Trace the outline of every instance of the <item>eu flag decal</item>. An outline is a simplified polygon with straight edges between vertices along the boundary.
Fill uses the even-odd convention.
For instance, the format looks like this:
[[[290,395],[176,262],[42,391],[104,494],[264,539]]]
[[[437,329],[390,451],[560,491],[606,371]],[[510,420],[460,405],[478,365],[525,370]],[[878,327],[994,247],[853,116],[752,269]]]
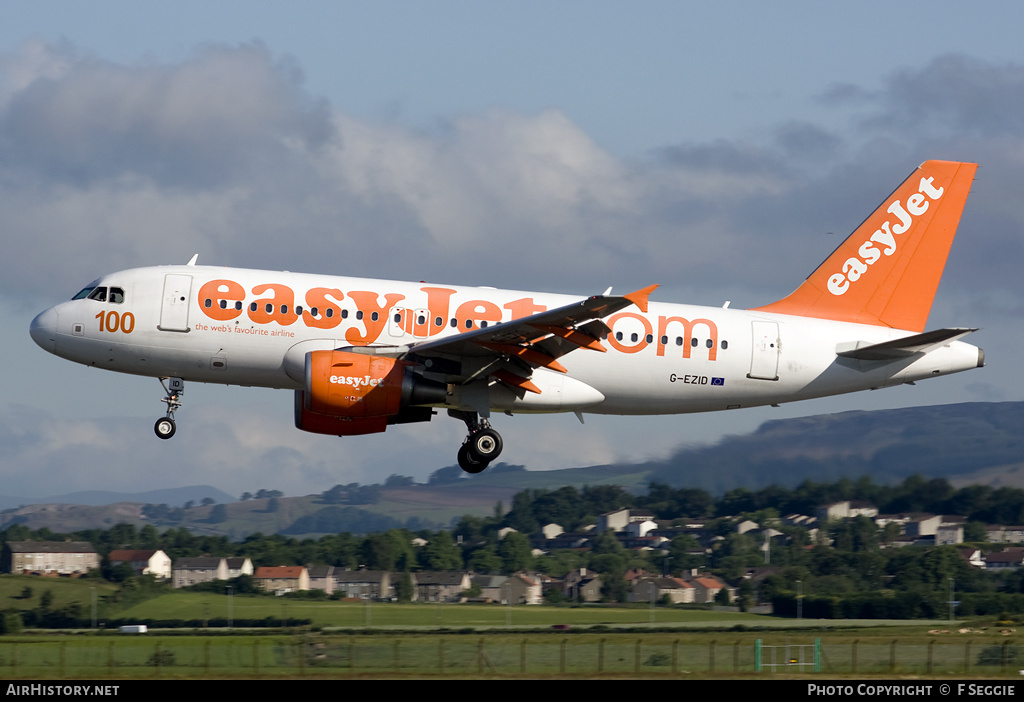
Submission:
[[[711,386],[724,386],[725,379],[721,377],[711,377]]]

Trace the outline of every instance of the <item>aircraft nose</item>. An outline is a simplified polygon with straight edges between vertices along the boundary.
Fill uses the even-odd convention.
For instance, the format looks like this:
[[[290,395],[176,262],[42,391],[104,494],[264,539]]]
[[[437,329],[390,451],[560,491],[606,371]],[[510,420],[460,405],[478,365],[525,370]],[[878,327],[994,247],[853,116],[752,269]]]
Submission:
[[[50,308],[36,316],[32,321],[30,327],[30,334],[35,343],[45,350],[51,353],[55,353],[56,346],[58,313],[54,308]]]

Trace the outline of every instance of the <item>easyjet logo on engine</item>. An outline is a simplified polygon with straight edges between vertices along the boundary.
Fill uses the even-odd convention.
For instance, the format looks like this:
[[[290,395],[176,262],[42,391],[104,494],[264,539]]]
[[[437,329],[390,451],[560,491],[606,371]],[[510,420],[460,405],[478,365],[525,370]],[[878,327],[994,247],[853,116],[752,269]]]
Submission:
[[[907,197],[905,207],[898,198],[885,209],[898,221],[893,225],[888,218],[866,241],[859,246],[856,256],[851,256],[843,263],[841,272],[832,274],[828,279],[827,288],[830,293],[836,296],[844,295],[882,256],[891,257],[898,249],[897,236],[902,235],[910,229],[916,218],[924,214],[929,208],[931,201],[939,199],[944,194],[944,188],[933,186],[933,177],[922,177],[917,192]]]
[[[382,378],[372,378],[368,375],[361,377],[340,376],[334,375],[329,378],[330,384],[346,385],[356,387],[376,387],[385,380]]]

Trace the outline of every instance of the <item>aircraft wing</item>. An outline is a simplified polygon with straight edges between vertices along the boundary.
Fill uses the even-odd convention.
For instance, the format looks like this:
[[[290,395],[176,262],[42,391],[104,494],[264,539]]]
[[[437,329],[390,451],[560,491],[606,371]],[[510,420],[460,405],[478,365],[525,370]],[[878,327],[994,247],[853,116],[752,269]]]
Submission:
[[[557,358],[580,348],[606,352],[600,341],[611,331],[602,319],[633,304],[646,313],[648,297],[658,285],[654,285],[622,296],[598,295],[561,307],[519,319],[440,338],[409,344],[403,357],[424,364],[427,368],[453,377],[455,382],[468,382],[479,377],[490,375],[514,388],[534,392],[540,391],[528,381],[533,369],[542,367],[559,372],[567,372]]]

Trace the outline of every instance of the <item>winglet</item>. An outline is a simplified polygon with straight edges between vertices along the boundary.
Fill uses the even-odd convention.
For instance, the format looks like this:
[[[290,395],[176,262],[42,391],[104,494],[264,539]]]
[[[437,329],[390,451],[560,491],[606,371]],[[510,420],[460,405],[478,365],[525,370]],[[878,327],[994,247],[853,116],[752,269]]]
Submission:
[[[623,295],[622,297],[634,304],[643,312],[647,314],[648,308],[648,300],[649,296],[659,285],[655,284],[645,288]]]
[[[977,166],[972,163],[929,161],[923,164],[876,209],[795,292],[782,300],[756,309],[760,311],[860,323],[916,331],[923,331]]]

